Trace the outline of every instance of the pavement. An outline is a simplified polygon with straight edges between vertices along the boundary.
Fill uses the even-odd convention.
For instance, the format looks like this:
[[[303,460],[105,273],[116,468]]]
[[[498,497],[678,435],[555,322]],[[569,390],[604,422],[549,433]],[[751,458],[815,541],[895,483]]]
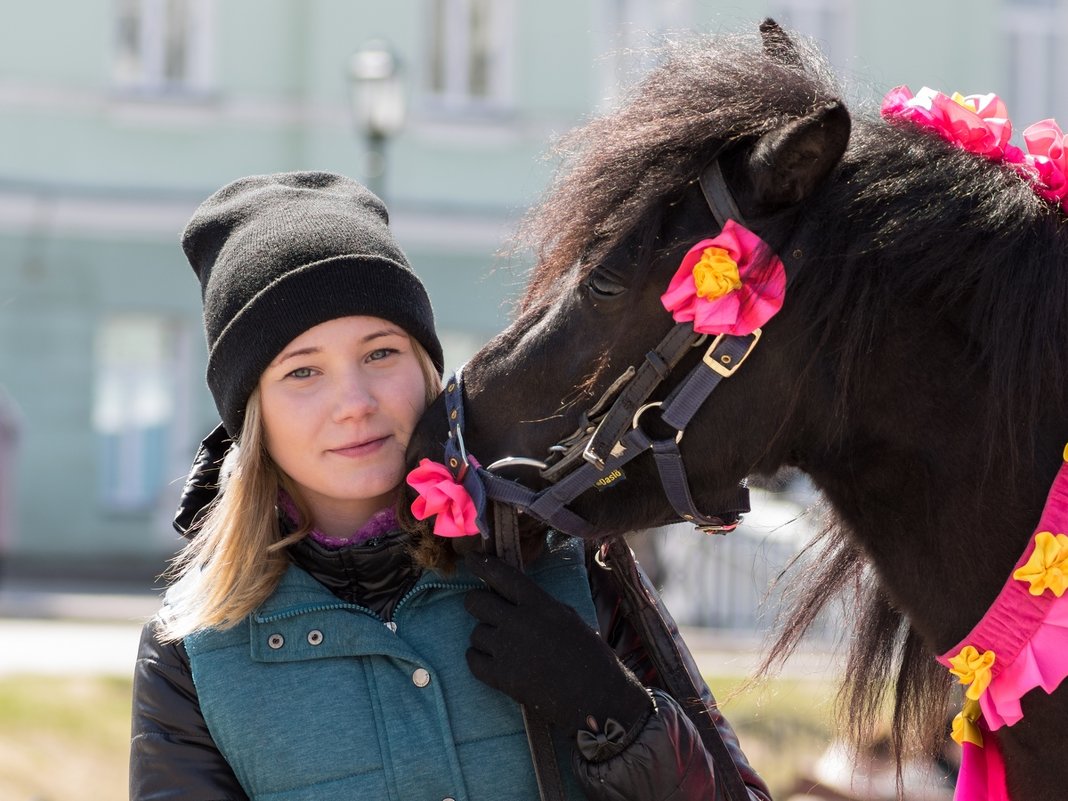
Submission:
[[[24,581],[7,576],[0,585],[0,677],[17,674],[131,676],[142,626],[157,610],[160,600],[159,592],[140,589],[71,582]],[[761,635],[682,627],[681,631],[703,673],[709,677],[745,677],[753,674],[765,643]],[[798,651],[777,674],[796,679],[823,682],[834,678],[838,669],[831,653],[818,649]]]
[[[159,595],[150,591],[118,590],[91,585],[65,587],[54,583],[24,582],[6,577],[0,588],[0,677],[15,674],[130,676],[135,659],[141,626],[159,607]]]

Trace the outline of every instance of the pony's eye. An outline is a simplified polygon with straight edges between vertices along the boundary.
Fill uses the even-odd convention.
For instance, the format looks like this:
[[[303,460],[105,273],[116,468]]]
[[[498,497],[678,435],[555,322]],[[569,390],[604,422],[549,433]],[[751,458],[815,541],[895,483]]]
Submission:
[[[620,279],[608,272],[597,269],[593,271],[585,283],[594,299],[605,299],[615,297],[626,291],[627,287]]]

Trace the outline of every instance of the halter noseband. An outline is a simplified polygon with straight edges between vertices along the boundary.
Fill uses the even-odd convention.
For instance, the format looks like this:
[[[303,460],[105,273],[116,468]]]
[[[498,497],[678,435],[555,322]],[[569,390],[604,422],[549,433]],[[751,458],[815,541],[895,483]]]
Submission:
[[[745,336],[719,335],[708,346],[703,357],[663,401],[647,401],[690,351],[705,344],[708,335],[695,333],[691,323],[677,323],[636,369],[629,367],[583,417],[578,431],[550,448],[550,463],[526,457],[507,456],[483,468],[468,455],[463,439],[464,419],[462,368],[447,380],[444,394],[450,432],[445,447],[445,462],[455,479],[464,485],[475,503],[481,534],[489,536],[485,513],[487,499],[509,505],[564,533],[585,538],[594,534],[592,525],[567,507],[586,490],[605,487],[622,477],[622,467],[647,450],[652,451],[664,492],[680,521],[690,522],[707,533],[725,533],[737,527],[741,514],[749,511],[748,490],[743,481],[730,507],[716,514],[704,514],[694,504],[679,446],[689,422],[723,379],[731,377],[753,350],[762,335],[759,329]],[[743,222],[716,158],[700,175],[700,187],[720,228],[730,219]],[[549,486],[539,492],[493,472],[508,466],[536,466]],[[642,416],[652,408],[659,408],[661,420],[676,432],[670,437],[654,440],[640,425]]]

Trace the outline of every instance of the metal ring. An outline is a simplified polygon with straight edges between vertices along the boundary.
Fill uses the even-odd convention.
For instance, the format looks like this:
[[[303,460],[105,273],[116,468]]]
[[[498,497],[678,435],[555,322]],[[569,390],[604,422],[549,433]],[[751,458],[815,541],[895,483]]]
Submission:
[[[607,546],[603,544],[600,548],[599,546],[594,553],[594,560],[597,565],[606,570],[611,571],[613,568],[604,561]]]
[[[644,404],[635,411],[632,422],[632,429],[639,429],[639,420],[642,414],[648,409],[662,406],[662,402],[658,401]],[[682,430],[677,430],[675,438],[675,443],[677,444],[681,442],[684,431]]]
[[[502,467],[517,466],[522,466],[535,467],[541,470],[547,469],[548,465],[544,462],[532,458],[524,457],[507,456],[493,462],[483,469],[492,472]]]

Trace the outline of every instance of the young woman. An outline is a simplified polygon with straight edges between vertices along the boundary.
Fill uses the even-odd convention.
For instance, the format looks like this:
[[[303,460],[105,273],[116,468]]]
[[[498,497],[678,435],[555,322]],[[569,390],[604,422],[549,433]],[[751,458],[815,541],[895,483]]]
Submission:
[[[385,209],[376,197],[349,179],[321,172],[248,177],[226,186],[202,204],[183,233],[183,248],[201,283],[209,357],[207,379],[224,424],[201,447],[183,499],[179,519],[192,538],[176,562],[176,579],[159,614],[144,629],[134,679],[131,800],[308,799],[538,799],[537,790],[516,695],[552,722],[569,799],[715,799],[716,769],[696,729],[673,698],[654,686],[647,690],[633,672],[657,682],[631,632],[614,617],[619,599],[598,587],[579,543],[551,537],[523,576],[494,560],[476,557],[447,576],[416,565],[392,510],[405,473],[404,450],[417,419],[439,390],[442,356],[427,295],[389,233]],[[517,648],[536,654],[538,668],[494,689],[475,678],[495,649],[503,661]],[[702,683],[702,695],[754,799],[768,798]],[[607,642],[625,652],[626,668]]]

